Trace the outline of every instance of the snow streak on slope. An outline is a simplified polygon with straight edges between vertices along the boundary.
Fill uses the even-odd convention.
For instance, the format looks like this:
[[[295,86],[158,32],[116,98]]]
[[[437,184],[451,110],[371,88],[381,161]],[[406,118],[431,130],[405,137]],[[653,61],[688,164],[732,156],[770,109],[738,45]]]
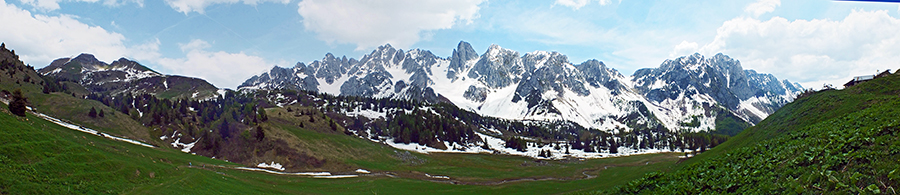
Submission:
[[[90,134],[108,138],[114,140],[121,141],[133,144],[151,148],[155,148],[155,146],[147,144],[142,142],[124,138],[114,136],[104,133],[91,129],[69,123],[40,113],[32,112],[37,116],[51,122],[67,128],[83,132]]]

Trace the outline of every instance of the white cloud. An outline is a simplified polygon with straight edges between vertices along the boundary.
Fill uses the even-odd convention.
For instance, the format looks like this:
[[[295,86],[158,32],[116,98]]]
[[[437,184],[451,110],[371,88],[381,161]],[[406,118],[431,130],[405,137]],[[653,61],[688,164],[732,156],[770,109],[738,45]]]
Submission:
[[[162,55],[159,52],[159,45],[161,44],[157,38],[156,40],[135,46],[129,47],[127,56],[125,57],[134,60],[143,60],[150,61],[159,59]]]
[[[576,10],[581,8],[581,7],[585,6],[590,3],[590,0],[556,0],[553,5],[561,5],[569,7]],[[612,0],[600,0],[597,2],[601,5],[607,5],[612,2],[610,1]]]
[[[87,25],[76,20],[71,16],[66,15],[58,16],[33,15],[29,12],[0,0],[0,26],[15,27],[5,29],[0,34],[0,38],[8,48],[15,50],[23,62],[39,67],[47,66],[52,60],[62,57],[77,55],[81,53],[92,53],[100,60],[110,62],[124,56],[146,65],[151,64],[157,64],[171,71],[167,74],[174,74],[204,78],[215,85],[221,87],[235,87],[241,82],[254,74],[262,72],[273,65],[259,57],[241,53],[233,53],[209,51],[210,44],[201,40],[194,40],[185,44],[180,44],[180,48],[185,52],[185,58],[163,58],[159,51],[159,39],[135,46],[127,47],[122,43],[127,39],[122,35],[114,32],[110,32],[100,27]]]
[[[745,8],[745,12],[752,14],[754,17],[758,17],[763,14],[772,12],[774,11],[776,7],[780,6],[781,4],[780,0],[760,0],[756,2],[749,5]]]
[[[885,9],[881,11],[852,11],[842,20],[799,20],[789,21],[785,18],[775,17],[765,21],[745,17],[737,18],[725,22],[718,29],[715,39],[710,43],[703,46],[700,50],[703,55],[710,55],[721,52],[741,60],[744,67],[767,73],[772,73],[782,79],[786,78],[809,87],[821,87],[823,83],[840,85],[853,76],[869,74],[874,74],[876,70],[895,69],[900,67],[897,63],[900,59],[900,32],[900,19],[890,16]]]
[[[195,51],[206,49],[212,46],[208,42],[201,40],[195,39],[190,42],[186,44],[179,44],[179,48],[184,52]]]
[[[28,5],[32,6],[41,10],[48,11],[56,10],[60,8],[59,3],[63,1],[71,1],[84,2],[95,3],[101,1],[101,0],[18,0],[21,2]],[[103,2],[104,5],[111,6],[118,6],[123,4],[127,2],[133,2],[137,4],[142,7],[143,5],[143,0],[102,0]]]
[[[0,35],[0,39],[10,48],[15,49],[21,60],[37,67],[42,67],[48,65],[50,61],[59,57],[75,55],[82,53],[92,53],[102,60],[114,60],[126,54],[126,48],[123,44],[125,37],[118,33],[108,31],[98,26],[91,26],[80,22],[70,15],[50,16],[34,14],[0,0],[0,26],[6,27]]]
[[[670,58],[676,58],[682,56],[690,55],[699,51],[699,47],[698,43],[694,42],[682,41],[680,44],[676,45],[674,49],[669,55]]]
[[[275,64],[267,61],[260,57],[246,54],[244,52],[234,53],[230,53],[222,51],[207,51],[212,46],[208,42],[196,39],[184,44],[178,44],[185,54],[184,58],[158,58],[149,57],[150,60],[160,65],[162,68],[170,70],[175,74],[202,78],[219,87],[235,88],[245,80],[256,74],[261,73]],[[148,47],[151,53],[158,49],[158,41],[155,47],[152,42]]]
[[[422,39],[422,33],[433,30],[448,29],[460,23],[470,24],[474,18],[480,17],[477,13],[482,0],[438,0],[432,1],[410,0],[380,0],[376,1],[364,0],[304,0],[299,3],[298,13],[303,17],[303,24],[306,29],[317,33],[319,39],[329,42],[348,43],[357,45],[357,50],[369,49],[387,43],[400,48],[407,48]]]
[[[241,3],[254,6],[262,2],[273,2],[277,3],[286,4],[290,2],[290,0],[165,0],[168,5],[177,11],[187,14],[191,12],[196,12],[201,14],[205,13],[205,8],[211,5],[216,4],[230,4]]]

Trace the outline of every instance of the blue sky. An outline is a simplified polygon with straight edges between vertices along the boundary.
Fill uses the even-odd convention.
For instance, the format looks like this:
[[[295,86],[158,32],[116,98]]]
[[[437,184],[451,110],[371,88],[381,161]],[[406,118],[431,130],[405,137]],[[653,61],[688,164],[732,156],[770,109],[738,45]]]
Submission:
[[[58,58],[91,53],[107,63],[124,56],[164,73],[205,78],[218,87],[234,88],[249,77],[277,66],[289,67],[298,62],[308,62],[322,58],[326,53],[357,58],[386,43],[401,49],[419,48],[429,50],[442,57],[448,57],[459,41],[467,41],[480,53],[495,44],[524,53],[538,50],[557,51],[567,55],[570,61],[577,64],[589,59],[598,59],[628,76],[640,68],[658,67],[661,62],[697,52],[707,56],[723,53],[741,61],[744,69],[752,69],[815,88],[827,83],[838,86],[852,77],[900,67],[900,5],[895,3],[851,2],[817,0],[669,1],[591,0],[525,1],[443,0],[426,1],[412,0],[167,0],[159,1],[137,0],[0,0],[0,26],[5,26],[0,39],[17,52],[25,62],[39,68]]]

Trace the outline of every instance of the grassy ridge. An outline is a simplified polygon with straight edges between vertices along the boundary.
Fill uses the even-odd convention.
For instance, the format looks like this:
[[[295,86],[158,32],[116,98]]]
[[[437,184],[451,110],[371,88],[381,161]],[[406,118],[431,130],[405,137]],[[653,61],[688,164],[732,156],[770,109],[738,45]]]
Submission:
[[[718,193],[727,192],[740,193],[753,192],[769,194],[790,193],[825,193],[840,192],[863,193],[897,193],[900,183],[900,126],[900,75],[891,75],[842,90],[826,90],[798,100],[782,108],[756,126],[748,129],[717,148],[688,161],[680,170],[672,173],[653,173],[619,188],[615,193],[685,193],[692,194],[708,192]]]

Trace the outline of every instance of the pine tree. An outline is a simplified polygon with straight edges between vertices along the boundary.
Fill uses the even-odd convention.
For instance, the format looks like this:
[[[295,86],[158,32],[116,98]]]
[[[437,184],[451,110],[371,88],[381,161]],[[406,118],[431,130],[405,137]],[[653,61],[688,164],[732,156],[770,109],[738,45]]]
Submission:
[[[268,117],[266,112],[264,108],[258,108],[258,115],[261,121],[264,122],[268,120]]]
[[[88,116],[92,118],[96,118],[97,116],[97,112],[95,108],[93,107],[92,107],[89,112],[88,115]]]
[[[98,116],[102,118],[106,116],[105,115],[103,109],[100,109],[98,115]]]
[[[261,126],[257,126],[256,130],[256,134],[255,136],[257,139],[257,141],[262,141],[265,137],[265,133],[262,127]]]
[[[330,129],[331,127],[332,131],[337,131],[337,125],[333,120],[329,120],[330,124]]]
[[[26,112],[26,108],[27,100],[23,95],[20,89],[16,89],[13,93],[12,97],[14,101],[11,101],[8,107],[8,108],[13,114],[24,117]]]

